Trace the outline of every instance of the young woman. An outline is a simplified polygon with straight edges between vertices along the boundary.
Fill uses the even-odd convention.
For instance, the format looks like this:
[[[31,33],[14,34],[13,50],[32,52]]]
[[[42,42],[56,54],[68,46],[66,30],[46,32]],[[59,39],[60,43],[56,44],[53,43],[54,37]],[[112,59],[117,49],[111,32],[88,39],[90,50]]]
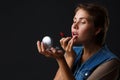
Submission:
[[[39,41],[37,43],[38,52],[48,57],[52,57],[55,58],[59,66],[59,68],[54,79],[55,80],[118,80],[119,76],[120,67],[120,63],[119,60],[116,55],[111,52],[108,48],[105,42],[106,33],[108,29],[109,23],[108,13],[107,12],[105,8],[99,5],[91,3],[87,3],[83,4],[79,4],[77,8],[75,10],[75,15],[73,19],[73,23],[71,29],[72,37],[65,37],[60,40],[61,47],[62,47],[65,52],[65,55],[62,50],[57,50],[54,48],[52,46],[50,50],[46,50],[43,43]],[[81,46],[78,44],[82,44]]]

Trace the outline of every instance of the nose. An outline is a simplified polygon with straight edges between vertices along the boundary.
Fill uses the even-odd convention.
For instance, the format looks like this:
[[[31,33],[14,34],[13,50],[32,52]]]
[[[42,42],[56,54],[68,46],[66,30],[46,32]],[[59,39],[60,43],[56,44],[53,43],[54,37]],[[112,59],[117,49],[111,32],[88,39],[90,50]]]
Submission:
[[[75,25],[74,23],[72,27],[74,28],[72,29],[78,29],[79,28],[76,22]]]

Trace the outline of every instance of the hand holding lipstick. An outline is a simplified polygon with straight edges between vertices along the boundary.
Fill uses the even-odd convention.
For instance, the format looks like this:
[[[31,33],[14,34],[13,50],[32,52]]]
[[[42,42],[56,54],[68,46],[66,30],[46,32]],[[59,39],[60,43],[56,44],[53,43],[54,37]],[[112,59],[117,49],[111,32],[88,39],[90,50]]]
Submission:
[[[75,54],[73,50],[73,48],[74,40],[75,40],[77,36],[72,36],[74,37],[65,37],[60,40],[61,47],[63,48],[68,56],[73,57],[75,56]]]

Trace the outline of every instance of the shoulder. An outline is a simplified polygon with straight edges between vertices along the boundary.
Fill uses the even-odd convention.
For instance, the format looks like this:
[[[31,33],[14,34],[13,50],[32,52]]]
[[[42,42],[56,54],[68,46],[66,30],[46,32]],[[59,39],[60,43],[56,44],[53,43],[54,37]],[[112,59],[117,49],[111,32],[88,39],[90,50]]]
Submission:
[[[120,71],[120,61],[116,59],[112,59],[112,60],[106,62],[98,66],[89,77],[88,80],[94,79],[98,78],[96,79],[100,80],[104,79],[109,80],[116,80],[120,74],[119,75]],[[111,77],[111,75],[112,75],[112,76]]]
[[[113,53],[107,45],[105,45],[101,48],[100,52],[101,54],[101,58],[105,58],[105,62],[108,61],[113,60],[111,59],[116,59],[120,61],[119,57],[114,53]]]
[[[104,68],[109,70],[115,68],[116,68],[120,69],[119,66],[120,68],[120,61],[117,59],[112,59],[103,63],[99,66],[101,68],[102,66],[104,70]]]

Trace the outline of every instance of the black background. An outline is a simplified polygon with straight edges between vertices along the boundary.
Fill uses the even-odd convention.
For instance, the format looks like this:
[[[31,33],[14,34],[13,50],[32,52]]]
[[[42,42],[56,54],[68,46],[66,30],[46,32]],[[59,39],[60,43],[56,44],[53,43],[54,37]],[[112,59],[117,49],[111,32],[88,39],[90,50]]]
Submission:
[[[55,74],[57,70],[58,66],[55,60],[51,58],[46,58],[38,53],[36,45],[37,40],[41,40],[43,36],[48,35],[52,37],[54,42],[55,46],[59,45],[59,38],[60,40],[59,33],[64,31],[65,35],[71,35],[70,32],[71,25],[72,23],[72,19],[74,15],[74,10],[76,6],[78,3],[87,2],[97,2],[104,5],[108,8],[110,19],[110,23],[109,30],[107,34],[106,42],[111,50],[112,51],[117,55],[120,57],[120,50],[119,46],[120,42],[120,14],[120,8],[119,10],[120,4],[119,6],[120,1],[118,0],[67,0],[25,0],[7,1],[5,0],[0,2],[0,13],[1,29],[0,34],[2,34],[0,40],[1,38],[0,61],[0,66],[1,66],[0,70],[1,76],[1,80],[15,79],[16,80],[53,80]]]

